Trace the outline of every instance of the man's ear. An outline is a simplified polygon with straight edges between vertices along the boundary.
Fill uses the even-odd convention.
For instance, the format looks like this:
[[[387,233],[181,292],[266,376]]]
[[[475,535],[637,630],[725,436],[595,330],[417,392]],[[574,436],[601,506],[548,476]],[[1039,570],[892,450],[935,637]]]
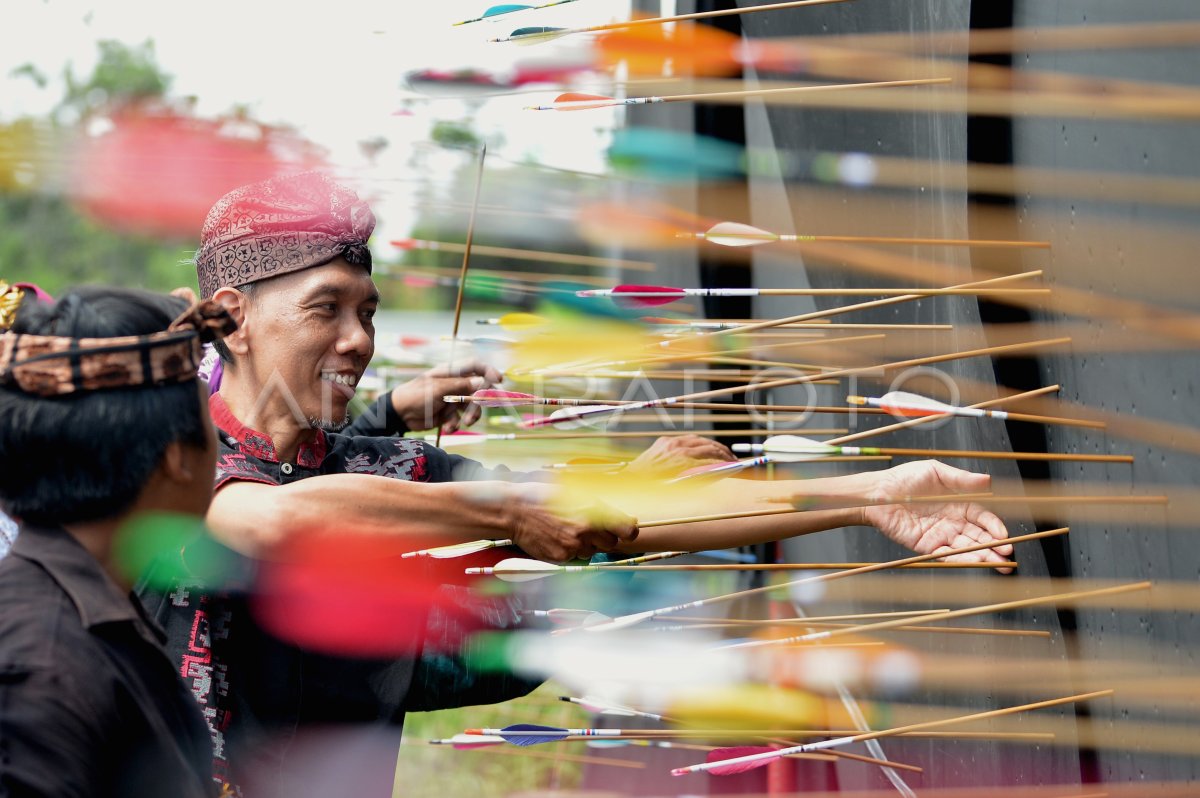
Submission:
[[[195,477],[192,466],[181,442],[176,441],[167,445],[162,456],[160,469],[163,477],[170,482],[180,485],[187,485],[192,483]]]
[[[248,324],[247,311],[249,302],[247,297],[240,291],[231,287],[222,287],[215,292],[213,298],[225,308],[238,325],[238,329],[233,333],[227,336],[223,340],[230,352],[235,355],[245,355],[248,351],[248,345],[246,333]]]

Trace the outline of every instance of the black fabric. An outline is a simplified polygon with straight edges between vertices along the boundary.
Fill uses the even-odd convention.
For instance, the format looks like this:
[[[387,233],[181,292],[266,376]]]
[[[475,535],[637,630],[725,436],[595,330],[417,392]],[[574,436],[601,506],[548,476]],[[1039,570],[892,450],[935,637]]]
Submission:
[[[23,527],[9,555],[0,562],[0,747],[0,796],[129,796],[197,798],[216,794],[209,777],[212,747],[199,710],[162,649],[163,634],[132,597],[123,596],[91,555],[64,530]]]
[[[455,655],[424,653],[412,658],[369,659],[332,656],[306,651],[279,639],[259,626],[240,595],[213,593],[195,585],[179,584],[166,593],[142,588],[141,599],[167,632],[169,653],[200,703],[213,737],[215,781],[243,785],[247,778],[279,783],[289,767],[290,745],[303,737],[304,729],[337,724],[403,724],[404,713],[504,701],[525,695],[540,683],[499,672],[481,672],[472,666],[472,651]],[[424,442],[401,438],[319,434],[315,441],[302,447],[294,463],[279,461],[269,438],[238,423],[217,394],[209,402],[218,431],[217,488],[236,480],[281,485],[325,474],[360,473],[413,481],[438,482],[490,479],[537,479],[538,475],[514,474],[504,469],[488,470],[475,461],[447,453]],[[484,599],[450,585],[440,590],[457,592],[452,598],[492,629],[512,628],[522,619],[509,599]],[[444,613],[425,620],[425,641],[462,640],[468,636],[459,619]]]
[[[409,431],[407,424],[393,406],[390,392],[386,392],[381,395],[341,433],[350,437],[359,436],[382,437],[396,435],[403,435]]]

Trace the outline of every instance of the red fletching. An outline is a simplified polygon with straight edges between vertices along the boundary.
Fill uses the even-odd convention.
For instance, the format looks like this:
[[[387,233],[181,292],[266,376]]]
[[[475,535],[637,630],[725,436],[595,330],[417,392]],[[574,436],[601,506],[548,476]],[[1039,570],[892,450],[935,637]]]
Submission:
[[[934,409],[921,409],[913,407],[898,407],[888,404],[881,404],[880,407],[892,415],[910,417],[922,417],[940,415],[945,411]]]
[[[620,285],[612,289],[612,298],[614,302],[622,306],[631,308],[657,306],[669,304],[685,297],[686,293],[683,289],[669,286],[641,285]],[[664,294],[664,296],[643,297],[639,296],[623,296],[627,294],[637,294],[640,293],[649,293]]]
[[[598,95],[569,92],[562,94],[555,98],[554,103],[573,103],[574,105],[556,108],[555,110],[564,111],[586,110],[612,106],[615,102],[614,98]]]
[[[482,389],[474,392],[471,396],[473,402],[484,407],[507,407],[531,404],[537,397],[530,394],[496,389]]]
[[[738,747],[717,748],[709,752],[706,757],[706,762],[711,763],[753,755],[768,753],[779,749],[772,746],[736,746]],[[704,771],[712,775],[723,776],[734,775],[758,768],[776,760],[774,757],[760,760],[738,763],[710,768]]]
[[[391,240],[389,243],[394,247],[405,250],[412,250],[418,248],[418,242],[414,239],[403,239]]]
[[[261,624],[275,636],[304,648],[343,656],[384,657],[411,654],[428,648],[455,652],[466,637],[482,628],[470,607],[460,602],[462,595],[441,587],[461,568],[461,562],[448,565],[433,561],[400,558],[405,551],[445,544],[445,538],[406,536],[338,530],[321,530],[293,535],[261,563],[252,608]],[[435,610],[439,617],[437,639],[427,637],[428,618]]]

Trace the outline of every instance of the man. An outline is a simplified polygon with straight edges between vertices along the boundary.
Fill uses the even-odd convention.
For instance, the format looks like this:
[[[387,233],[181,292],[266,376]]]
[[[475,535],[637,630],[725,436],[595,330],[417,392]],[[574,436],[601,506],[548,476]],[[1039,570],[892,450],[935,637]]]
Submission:
[[[67,292],[56,304],[25,302],[10,332],[0,337],[0,502],[21,526],[12,549],[0,568],[0,794],[19,796],[211,796],[211,743],[194,701],[162,648],[163,634],[129,593],[129,577],[114,554],[114,540],[125,524],[150,512],[204,516],[211,498],[216,445],[201,384],[196,378],[202,343],[228,331],[232,322],[214,303],[187,310],[184,302],[140,291],[90,288]]]
[[[706,549],[731,546],[857,523],[872,523],[898,542],[920,551],[1007,535],[999,518],[976,506],[961,504],[826,511],[737,521],[665,526],[637,534],[629,523],[612,523],[606,529],[554,516],[535,503],[515,500],[522,493],[505,482],[471,482],[500,476],[467,459],[415,441],[330,435],[327,430],[344,427],[354,387],[374,352],[373,318],[380,298],[370,277],[371,255],[366,243],[375,223],[370,209],[353,193],[316,172],[275,179],[233,191],[214,206],[205,224],[196,265],[202,296],[222,302],[241,327],[222,344],[226,372],[211,409],[222,434],[216,496],[208,518],[213,531],[244,551],[268,547],[312,518],[334,516],[354,526],[388,530],[399,519],[426,519],[449,539],[511,538],[530,555],[559,561],[604,550]],[[801,482],[752,483],[728,480],[713,486],[703,498],[718,509],[747,508],[756,498],[804,493],[842,494],[875,499],[888,496],[979,491],[988,478],[928,461],[863,475]],[[687,442],[660,441],[634,465],[661,459],[677,447],[698,459],[727,459],[727,449],[695,437]],[[1006,551],[980,553],[977,559],[999,559]]]
[[[535,501],[517,476],[403,437],[344,436],[349,402],[374,350],[373,317],[379,305],[367,242],[374,225],[373,213],[355,194],[317,173],[278,178],[233,191],[216,204],[206,220],[196,261],[201,297],[218,300],[241,326],[219,345],[224,367],[219,390],[209,402],[220,435],[215,494],[207,519],[214,534],[232,547],[250,553],[270,552],[313,523],[334,521],[356,531],[409,535],[414,527],[434,530],[449,542],[487,537],[511,539],[531,556],[558,562],[603,551],[672,548],[722,548],[855,523],[878,523],[892,538],[921,551],[1007,535],[1000,519],[973,505],[957,504],[823,511],[722,523],[683,524],[638,532],[630,517],[611,512],[592,518],[584,511],[566,518]],[[426,660],[365,663],[318,657],[273,639],[236,607],[183,590],[152,600],[184,669],[203,661],[190,675],[210,721],[220,768],[228,757],[247,757],[266,740],[292,739],[303,724],[344,721],[400,723],[405,712],[503,700],[526,692],[531,684],[484,681],[463,672],[431,678]],[[858,496],[911,495],[981,490],[988,478],[928,462],[849,478],[771,484],[728,481],[711,487],[703,498],[721,509],[756,507],[756,497],[810,491]],[[699,460],[729,459],[728,449],[701,438],[660,441],[634,462],[639,468],[681,455]],[[208,647],[193,631],[209,621],[221,605],[221,643]],[[419,402],[388,397],[393,416]],[[394,417],[382,431],[400,431]]]

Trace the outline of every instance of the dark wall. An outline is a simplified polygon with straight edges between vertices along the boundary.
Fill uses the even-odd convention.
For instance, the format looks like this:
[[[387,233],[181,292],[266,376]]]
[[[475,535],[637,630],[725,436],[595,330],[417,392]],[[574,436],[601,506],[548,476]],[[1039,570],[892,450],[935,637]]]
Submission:
[[[1114,200],[1113,181],[1092,174],[1077,195],[1053,200],[1021,187],[1009,199],[945,189],[946,178],[970,159],[997,164],[1196,178],[1200,133],[1196,124],[1067,117],[966,118],[965,114],[801,109],[749,101],[739,131],[752,149],[791,153],[850,152],[921,159],[910,189],[844,190],[793,178],[784,159],[714,201],[710,186],[691,186],[693,208],[780,232],[882,234],[1047,240],[1049,252],[1008,253],[917,247],[901,252],[924,260],[1004,273],[1044,268],[1047,285],[1088,289],[1194,310],[1200,299],[1190,255],[1196,242],[1194,206],[1176,206],[1154,197],[1140,201]],[[953,331],[921,333],[914,346],[926,353],[971,349],[997,341],[1001,322],[1039,322],[1040,336],[1076,335],[1076,344],[1060,353],[1021,360],[972,359],[938,365],[940,373],[965,385],[1025,388],[1059,383],[1062,399],[1110,412],[1163,421],[1194,429],[1196,346],[1126,348],[1124,318],[1098,315],[1027,314],[965,298],[938,297],[857,314],[846,321],[953,324]],[[1197,710],[1193,698],[1167,692],[1155,699],[1141,688],[1129,688],[1114,699],[1018,719],[1020,729],[1040,730],[1046,717],[1070,721],[1053,746],[886,740],[886,755],[927,768],[922,776],[903,775],[911,786],[1007,785],[1195,778],[1197,759],[1159,754],[1151,737],[1132,734],[1118,746],[1088,746],[1090,730],[1119,731],[1124,723],[1185,721]],[[1101,687],[1087,677],[1091,665],[1131,660],[1151,679],[1195,672],[1196,618],[1190,610],[1121,612],[1102,605],[1078,610],[1041,610],[970,620],[972,626],[1014,626],[1051,632],[1046,640],[902,638],[904,643],[936,657],[962,654],[1082,665],[1079,690]],[[1135,465],[1058,465],[1020,468],[1014,462],[955,460],[950,463],[1006,480],[1046,478],[1069,493],[1091,488],[1153,492],[1165,486],[1194,487],[1200,474],[1200,460],[1183,435],[1175,445],[1108,433],[961,419],[952,424],[889,435],[885,445],[906,447],[1135,454]],[[1095,25],[1198,16],[1194,2],[1065,0],[992,3],[973,9],[969,0],[864,2],[740,17],[748,38],[871,32],[959,31],[964,43],[973,26]],[[1193,583],[1200,571],[1195,525],[1174,509],[1150,508],[1135,523],[1109,523],[1068,510],[1055,520],[1073,530],[1065,542],[1019,546],[1020,575],[1008,577],[981,572],[957,576],[984,596],[989,585],[1016,581],[1031,594],[1054,592],[1050,577]],[[1200,51],[1159,50],[1133,53],[1012,54],[1014,67],[1132,80],[1194,82],[1200,73]],[[880,283],[841,265],[760,247],[751,256],[754,284],[763,287],[840,287]],[[789,541],[783,556],[827,560],[872,560],[900,557],[900,550],[869,529],[853,529]],[[990,693],[929,690],[909,699],[977,711],[1048,697],[1036,688],[1022,694],[1019,686]],[[754,302],[755,317],[771,318],[842,303],[836,299],[764,298]],[[663,278],[693,285],[706,273],[700,252],[672,256]],[[888,609],[879,595],[856,596],[848,588],[816,610]],[[904,600],[936,595],[941,573],[911,572],[903,575]],[[886,785],[877,769],[839,765],[836,779],[842,788]],[[847,392],[882,393],[890,384],[863,382],[817,390],[819,404],[840,404]],[[632,121],[686,130],[697,118],[666,111]],[[1032,520],[1015,511],[1003,515],[1013,535],[1034,530]],[[806,393],[794,388],[771,396],[777,403],[804,403]],[[794,468],[791,476],[820,476],[834,468]],[[814,425],[839,426],[844,416],[814,418]],[[676,186],[670,199],[682,203],[690,193]],[[961,603],[975,603],[967,587]]]

